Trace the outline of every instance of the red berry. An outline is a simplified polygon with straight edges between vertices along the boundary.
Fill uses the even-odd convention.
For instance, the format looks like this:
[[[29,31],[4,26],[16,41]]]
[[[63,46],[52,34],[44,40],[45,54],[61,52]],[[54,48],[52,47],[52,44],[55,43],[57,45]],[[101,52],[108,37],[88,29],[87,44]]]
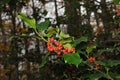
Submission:
[[[63,48],[61,47],[56,48],[59,50],[60,50]]]
[[[65,55],[67,53],[66,50],[62,50],[62,51]]]
[[[69,53],[71,53],[71,50],[66,51]]]
[[[120,10],[118,10],[116,11],[117,15],[120,15]]]
[[[50,44],[50,45],[46,47],[48,47],[52,48],[54,47]]]
[[[60,55],[61,53],[62,52],[57,52],[57,55]]]
[[[97,63],[95,67],[98,69],[100,66],[101,65]]]
[[[47,46],[50,46],[52,44],[47,43]]]
[[[53,50],[56,51],[58,49],[55,47],[53,47]]]
[[[51,47],[48,47],[49,52],[50,51],[51,51],[55,50]]]
[[[59,45],[59,47],[63,47],[61,43],[59,43],[58,47]]]
[[[95,61],[95,60],[94,56],[92,60]]]
[[[57,46],[59,46],[60,43],[56,41],[56,42],[53,43]]]
[[[50,42],[54,42],[54,38],[51,38],[47,41]]]
[[[90,63],[91,61],[91,63],[95,61],[96,60],[95,57],[91,57],[87,60],[89,60]]]
[[[75,48],[71,48],[71,52],[74,52],[75,50]]]
[[[68,49],[69,48],[65,47],[65,50],[68,51]]]

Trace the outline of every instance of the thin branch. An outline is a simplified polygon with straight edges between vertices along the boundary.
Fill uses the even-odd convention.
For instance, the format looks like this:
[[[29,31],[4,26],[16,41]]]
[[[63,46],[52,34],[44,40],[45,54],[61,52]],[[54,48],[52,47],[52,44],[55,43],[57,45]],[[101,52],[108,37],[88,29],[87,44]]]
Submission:
[[[56,24],[59,28],[58,19],[58,13],[57,6],[57,2],[58,1],[54,0],[55,7],[55,11],[56,19]]]

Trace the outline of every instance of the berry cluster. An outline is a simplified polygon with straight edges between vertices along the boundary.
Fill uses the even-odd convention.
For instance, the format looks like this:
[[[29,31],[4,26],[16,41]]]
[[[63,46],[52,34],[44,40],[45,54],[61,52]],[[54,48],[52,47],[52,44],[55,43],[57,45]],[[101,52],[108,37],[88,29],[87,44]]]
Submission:
[[[96,58],[95,60],[95,57],[89,57],[89,59],[88,59],[90,63],[95,62]]]
[[[120,15],[120,10],[117,10],[116,13],[118,15]]]
[[[95,57],[89,57],[89,59],[88,59],[90,63],[92,63],[96,61]],[[95,67],[97,70],[100,66],[100,64],[98,63],[96,63]]]
[[[61,53],[66,54],[67,54],[71,53],[75,51],[75,48],[68,49],[67,47],[63,47],[63,45],[59,42],[54,39],[55,38],[51,38],[49,39],[48,40],[47,47],[48,51],[53,51],[57,53],[57,55],[61,55]]]

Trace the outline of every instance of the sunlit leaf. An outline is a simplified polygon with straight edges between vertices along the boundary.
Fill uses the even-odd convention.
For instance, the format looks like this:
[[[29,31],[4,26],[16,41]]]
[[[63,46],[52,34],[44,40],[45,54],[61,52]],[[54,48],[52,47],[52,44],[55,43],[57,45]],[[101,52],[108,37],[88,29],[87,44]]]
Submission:
[[[96,45],[88,45],[86,51],[88,54],[92,52],[92,50],[96,48]]]
[[[33,18],[31,18],[27,17],[27,15],[23,13],[19,13],[18,17],[24,21],[25,25],[34,29],[36,29],[36,20]]]
[[[73,48],[71,47],[73,46],[69,43],[65,44],[63,46],[68,48],[69,49]]]
[[[47,37],[50,37],[56,34],[57,33],[57,29],[52,27],[49,27],[46,34]]]
[[[65,33],[61,31],[59,37],[61,39],[70,37],[69,34],[65,34]]]
[[[27,34],[22,33],[20,36],[23,37],[27,37],[29,35]]]
[[[68,37],[70,38],[61,39],[60,42],[61,43],[65,44],[63,43],[69,43],[73,41],[73,37]]]
[[[66,63],[75,65],[77,68],[78,66],[82,61],[82,60],[79,55],[78,53],[72,53],[70,54],[65,54],[64,53],[63,58]]]

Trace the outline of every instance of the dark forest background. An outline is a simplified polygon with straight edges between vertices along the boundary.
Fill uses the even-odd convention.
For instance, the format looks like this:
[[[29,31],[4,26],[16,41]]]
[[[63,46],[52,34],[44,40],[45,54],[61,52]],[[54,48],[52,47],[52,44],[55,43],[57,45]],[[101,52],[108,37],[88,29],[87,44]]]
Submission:
[[[68,69],[68,65],[55,63],[55,60],[53,60],[57,58],[53,55],[49,55],[48,61],[45,67],[41,68],[39,68],[40,64],[42,61],[42,59],[47,51],[45,43],[41,40],[33,37],[24,37],[24,33],[26,35],[30,35],[34,34],[32,29],[27,27],[22,20],[18,19],[18,14],[25,8],[23,12],[25,11],[25,15],[26,14],[31,17],[34,17],[39,24],[41,22],[40,21],[45,19],[48,12],[45,8],[45,5],[49,3],[54,3],[55,13],[54,11],[55,18],[48,18],[52,21],[51,22],[50,26],[57,27],[55,26],[62,28],[63,31],[65,31],[76,38],[78,38],[82,36],[87,36],[89,40],[88,44],[89,43],[95,42],[97,45],[96,51],[95,51],[98,56],[97,60],[105,60],[109,59],[114,60],[120,60],[120,15],[115,12],[120,9],[120,5],[116,4],[112,1],[103,0],[97,1],[99,0],[63,0],[59,1],[55,0],[0,0],[0,80],[2,80],[83,80],[79,79],[81,75],[86,73],[88,72],[82,71],[80,70],[85,68],[80,67],[79,69],[72,67],[72,69],[74,69],[67,79],[66,78],[66,71],[71,69]],[[120,75],[120,64],[113,68],[115,69],[111,68],[111,70],[113,73],[115,72]],[[58,10],[62,8],[63,8],[65,9],[64,14],[59,16]],[[40,3],[40,5],[36,6],[35,3]],[[58,9],[58,4],[62,6]],[[80,45],[81,46],[85,44],[78,45],[78,49]],[[86,10],[82,11],[83,7]],[[88,79],[83,79],[84,80],[90,80]],[[97,52],[98,50],[102,52]],[[108,80],[107,77],[106,80]]]

